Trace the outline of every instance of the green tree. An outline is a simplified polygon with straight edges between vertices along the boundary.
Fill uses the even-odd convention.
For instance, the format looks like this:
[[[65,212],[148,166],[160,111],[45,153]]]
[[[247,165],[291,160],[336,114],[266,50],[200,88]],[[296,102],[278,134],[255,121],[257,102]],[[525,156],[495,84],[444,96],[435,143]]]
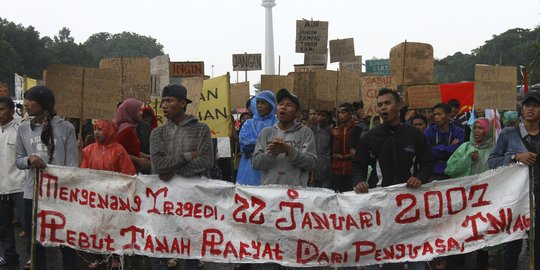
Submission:
[[[482,64],[512,66],[524,65],[529,71],[529,81],[531,84],[540,83],[540,25],[532,30],[519,28],[511,29],[498,35],[494,35],[492,39],[486,41],[484,45],[472,50],[471,54],[464,54],[460,52],[442,59],[435,61],[435,75],[436,81],[441,83],[462,81],[474,79],[474,68],[476,64]],[[521,80],[517,83],[523,83]]]
[[[145,57],[152,58],[159,55],[163,55],[163,45],[157,42],[157,40],[151,37],[144,36],[134,33],[128,32],[124,32],[112,35],[111,33],[101,32],[91,35],[84,44],[88,51],[92,53],[97,63],[103,58],[120,57]]]
[[[84,45],[75,43],[70,31],[69,28],[63,27],[59,32],[57,36],[54,37],[54,41],[46,43],[47,48],[51,50],[52,54],[51,63],[58,64],[63,64],[83,66],[96,66],[93,55],[88,51]]]
[[[40,34],[31,26],[25,27],[20,24],[16,24],[5,19],[0,18],[0,58],[2,62],[0,74],[0,81],[8,82],[11,90],[14,90],[14,73],[18,73],[22,75],[27,75],[33,78],[41,78],[43,69],[50,63],[50,52],[45,48],[46,39],[40,38]]]

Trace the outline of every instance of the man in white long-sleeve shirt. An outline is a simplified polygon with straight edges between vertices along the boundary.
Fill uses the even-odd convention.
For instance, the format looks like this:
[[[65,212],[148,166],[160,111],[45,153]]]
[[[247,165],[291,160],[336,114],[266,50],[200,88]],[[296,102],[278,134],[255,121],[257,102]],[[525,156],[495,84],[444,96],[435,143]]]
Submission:
[[[0,192],[0,243],[4,252],[2,257],[0,257],[0,266],[18,265],[19,257],[16,251],[15,244],[14,230],[12,222],[14,215],[15,208],[19,214],[23,211],[23,193],[25,182],[25,172],[17,168],[15,164],[15,147],[17,136],[17,130],[19,125],[19,121],[14,119],[15,105],[11,98],[7,97],[0,97],[0,161]]]

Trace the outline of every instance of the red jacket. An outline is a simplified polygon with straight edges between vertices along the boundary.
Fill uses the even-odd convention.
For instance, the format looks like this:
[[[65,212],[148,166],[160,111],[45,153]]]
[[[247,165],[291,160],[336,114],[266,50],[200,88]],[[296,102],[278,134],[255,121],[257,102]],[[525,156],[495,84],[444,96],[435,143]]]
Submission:
[[[333,154],[339,154],[343,156],[345,160],[338,160],[334,158],[332,162],[332,167],[334,174],[343,175],[352,175],[352,161],[353,155],[350,151],[349,141],[352,129],[354,126],[354,122],[351,121],[350,125],[346,126],[341,125],[340,124],[338,128],[339,132],[337,136],[332,135],[334,136]]]

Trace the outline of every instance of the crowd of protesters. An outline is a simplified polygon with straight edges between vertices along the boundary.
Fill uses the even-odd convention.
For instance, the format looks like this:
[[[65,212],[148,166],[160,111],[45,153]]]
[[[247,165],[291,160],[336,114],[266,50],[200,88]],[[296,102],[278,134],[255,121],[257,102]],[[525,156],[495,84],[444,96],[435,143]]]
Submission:
[[[398,92],[384,88],[379,91],[377,98],[377,115],[366,115],[362,101],[343,103],[332,110],[319,110],[315,108],[303,108],[301,100],[286,89],[274,93],[268,90],[262,91],[246,102],[247,111],[241,114],[231,136],[232,162],[216,163],[215,148],[209,127],[185,112],[190,103],[186,88],[181,85],[171,84],[163,89],[161,108],[167,121],[158,127],[156,113],[141,101],[134,99],[126,99],[118,105],[116,119],[85,120],[82,126],[78,119],[63,119],[56,114],[54,92],[43,85],[34,87],[25,92],[24,106],[28,117],[20,120],[14,118],[15,106],[10,98],[0,97],[0,226],[1,242],[4,253],[0,260],[0,267],[19,263],[19,256],[15,249],[13,219],[19,219],[25,232],[31,233],[34,179],[37,169],[44,168],[49,164],[118,172],[126,174],[158,174],[161,181],[169,181],[176,175],[187,177],[213,177],[216,169],[231,175],[223,177],[240,185],[281,185],[328,188],[338,192],[354,191],[360,196],[373,188],[406,183],[407,188],[417,188],[428,182],[478,174],[493,168],[518,162],[533,166],[535,182],[540,181],[540,160],[536,157],[540,149],[540,93],[530,92],[519,102],[516,110],[497,113],[489,112],[492,117],[485,117],[488,111],[480,110],[461,112],[458,100],[437,104],[432,108],[420,110],[408,110]],[[518,240],[504,245],[503,265],[495,267],[489,263],[488,249],[477,251],[477,269],[516,269],[522,241]],[[463,267],[464,260],[462,255],[425,262],[408,263],[405,269],[446,269],[450,267]],[[183,263],[186,270],[198,269],[202,263],[197,260],[151,259],[151,269],[167,269]],[[61,248],[64,270],[75,269],[76,252],[69,248]],[[35,269],[45,269],[45,252],[43,246],[35,245]],[[96,256],[87,267],[96,270],[107,260]],[[279,265],[263,264],[260,269],[280,269]],[[119,267],[119,258],[113,257],[110,267]],[[363,269],[381,269],[380,264]],[[249,269],[250,265],[238,265],[237,268]],[[30,251],[30,236],[25,243]],[[31,268],[30,261],[25,264],[25,269]],[[537,195],[540,187],[531,192]],[[534,254],[540,252],[536,244]]]

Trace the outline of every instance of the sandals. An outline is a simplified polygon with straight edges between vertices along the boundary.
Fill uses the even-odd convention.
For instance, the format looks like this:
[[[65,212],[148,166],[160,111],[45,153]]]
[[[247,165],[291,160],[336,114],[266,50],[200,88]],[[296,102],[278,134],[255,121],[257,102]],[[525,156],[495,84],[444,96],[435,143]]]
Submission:
[[[28,260],[23,267],[24,270],[30,270],[31,268],[31,260]]]
[[[173,268],[177,267],[178,263],[179,262],[175,259],[170,259],[167,263],[167,267],[169,268]]]
[[[98,260],[97,260],[93,262],[88,265],[88,268],[91,269],[99,269],[103,264],[103,262]]]

